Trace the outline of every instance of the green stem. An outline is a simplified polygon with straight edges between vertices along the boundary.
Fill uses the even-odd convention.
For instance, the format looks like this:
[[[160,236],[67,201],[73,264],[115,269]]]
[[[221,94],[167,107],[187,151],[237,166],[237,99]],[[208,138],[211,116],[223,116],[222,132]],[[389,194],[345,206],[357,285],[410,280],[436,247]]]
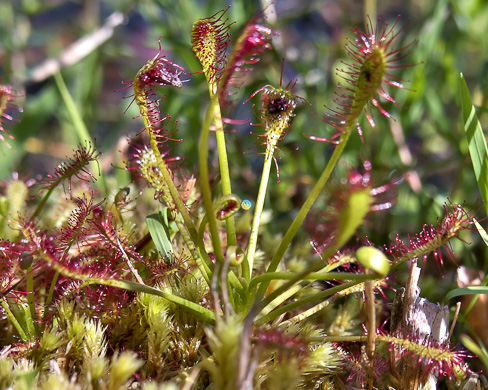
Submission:
[[[150,140],[151,147],[157,160],[158,166],[163,177],[165,183],[170,192],[171,197],[183,220],[184,226],[180,223],[177,225],[188,248],[192,254],[198,265],[199,262],[195,256],[197,255],[195,252],[193,243],[197,243],[199,251],[200,260],[204,258],[209,260],[208,255],[205,250],[203,241],[198,239],[198,234],[188,211],[180,196],[178,191],[173,181],[166,164],[160,153],[156,140],[151,130],[151,125],[148,117],[143,112],[143,108],[141,111]],[[211,272],[206,276],[202,273],[208,284],[211,278]],[[206,267],[205,267],[205,272],[210,270]],[[146,107],[143,107],[146,111],[147,112]],[[202,263],[206,261],[203,259]]]
[[[207,217],[205,214],[200,224],[198,231],[198,242],[199,242],[203,243],[204,238],[205,228],[208,222]],[[211,260],[208,256],[205,259],[205,266],[209,275],[212,275],[215,267]]]
[[[309,272],[305,277],[301,277],[300,280],[359,280],[363,281],[365,279],[363,274],[359,274],[334,272]],[[255,288],[257,284],[264,282],[269,282],[272,280],[290,280],[294,279],[297,275],[296,273],[284,272],[274,272],[270,273],[266,273],[258,276],[252,279],[249,284],[249,291]]]
[[[34,326],[35,332],[36,330],[36,335],[39,335],[39,331],[38,326],[36,319],[37,317],[35,301],[34,292],[34,285],[33,283],[34,279],[32,269],[32,264],[27,271],[26,280],[27,301],[30,313]]]
[[[330,176],[345,148],[351,132],[349,131],[341,135],[341,141],[334,151],[323,172],[315,185],[283,238],[266,272],[274,272],[277,268],[285,253],[288,247],[304,220],[313,205],[325,186]],[[264,296],[264,295],[270,282],[265,282],[260,285],[257,295]]]
[[[217,227],[217,223],[213,206],[212,197],[210,186],[208,168],[208,143],[211,125],[214,113],[214,106],[219,105],[218,98],[211,94],[212,98],[203,121],[199,144],[199,161],[201,189],[205,211],[209,228],[216,261],[222,267],[224,259]],[[239,291],[243,290],[243,285],[231,270],[228,274],[229,280],[232,286]],[[197,240],[200,251],[205,251],[203,240]],[[228,293],[232,294],[231,289]]]
[[[60,182],[62,180],[58,180],[50,186],[49,190],[44,194],[41,200],[37,206],[34,212],[31,216],[29,220],[29,221],[33,221],[41,212],[54,190]]]
[[[223,124],[221,114],[220,106],[218,103],[218,95],[213,95],[212,99],[217,101],[212,105],[213,109],[213,118],[215,130],[217,144],[222,190],[223,195],[228,195],[232,193],[229,169],[225,139],[225,135],[223,129]],[[234,216],[226,219],[226,226],[228,246],[232,246],[237,245],[237,242]]]
[[[261,180],[259,188],[251,230],[246,256],[243,261],[242,266],[243,277],[248,281],[251,279],[254,259],[256,249],[259,230],[261,217],[264,206],[265,197],[267,192],[267,187],[269,179],[270,170],[273,159],[273,155],[275,148],[275,144],[267,143],[267,147],[266,151]]]
[[[215,325],[215,317],[214,312],[195,303],[180,297],[157,289],[149,286],[140,284],[136,282],[122,280],[104,279],[89,278],[86,280],[88,283],[101,284],[123,289],[159,296],[169,301],[178,305],[182,308],[190,312],[201,320],[210,325]]]
[[[211,271],[208,265],[212,262],[205,251],[197,251],[194,242],[203,242],[199,234],[197,240],[193,241],[191,236],[184,222],[182,215],[178,211],[175,205],[171,192],[168,192],[169,187],[165,185],[165,190],[161,191],[161,195],[168,207],[180,233],[186,245],[197,265],[203,277],[209,286],[210,286]]]
[[[31,339],[27,337],[27,335],[22,327],[10,309],[9,305],[8,304],[5,299],[6,298],[1,298],[0,300],[0,304],[4,309],[8,318],[9,318],[13,325],[17,330],[22,341],[27,342],[31,341]]]
[[[309,273],[315,272],[320,270],[323,266],[323,262],[324,261],[320,260],[313,263],[306,269],[300,273],[296,274],[287,282],[282,285],[272,292],[259,302],[255,299],[255,295],[256,291],[249,290],[251,299],[248,301],[254,302],[258,309],[255,312],[259,312],[277,298],[297,283],[306,278]],[[324,254],[326,258],[330,255],[335,252],[330,249]],[[265,284],[269,285],[269,281],[264,281],[261,285]]]
[[[322,302],[321,302],[310,308],[296,315],[295,316],[284,321],[279,324],[280,328],[285,329],[291,325],[294,324],[304,321],[304,320],[322,310],[331,304],[331,300],[326,300]]]
[[[296,294],[301,290],[307,286],[296,284],[289,288],[282,293],[272,301],[266,306],[261,309],[259,313],[255,318],[258,319],[266,315],[289,299]]]
[[[32,335],[32,337],[38,337],[41,335],[38,331],[38,325],[34,318],[33,319],[32,314],[29,305],[21,304],[19,308],[20,312],[21,316],[22,315],[25,322],[25,323],[27,334]]]
[[[238,279],[233,271],[229,271],[228,275],[231,285],[238,290],[240,291],[244,290],[240,280]],[[205,227],[208,222],[206,214],[202,220],[199,227],[198,234],[198,242],[202,244],[204,251],[203,240],[203,236],[205,231]],[[202,258],[205,260],[203,261],[205,268],[210,276],[211,276],[213,272],[214,266],[206,252],[203,252]],[[229,290],[229,294],[232,295],[233,294],[232,290]]]
[[[215,257],[218,264],[222,265],[224,260],[217,227],[217,223],[214,211],[210,186],[208,168],[208,144],[210,129],[213,117],[214,105],[218,104],[218,99],[212,98],[203,122],[199,143],[199,161],[200,173],[201,189],[203,198],[203,202],[209,227]]]
[[[206,224],[207,226],[207,219],[206,215],[205,215],[202,220],[199,227],[198,232],[198,242],[202,242],[203,244],[203,240],[205,229]],[[208,255],[207,256],[203,262],[205,268],[208,275],[211,276],[215,267]]]
[[[363,282],[365,280],[374,278],[374,275],[362,275],[362,280],[354,280],[326,290],[317,294],[305,297],[297,300],[287,305],[283,306],[260,318],[256,320],[256,324],[264,324],[270,321],[284,313],[288,312],[308,303],[315,301],[324,299],[325,297],[329,296]]]
[[[46,307],[47,308],[52,299],[54,293],[54,289],[56,284],[59,277],[59,273],[60,272],[56,271],[52,279],[50,287],[46,301],[45,305]],[[47,309],[45,312],[45,316],[47,313]]]
[[[185,225],[193,241],[196,242],[197,237],[197,233],[190,215],[184,203],[183,202],[170,174],[167,166],[159,151],[157,141],[151,130],[151,125],[146,115],[143,115],[143,117],[150,140],[150,144],[156,158],[156,160],[164,181],[168,188],[175,204],[183,219]]]
[[[208,286],[210,287],[210,279],[211,271],[206,262],[196,249],[194,244],[189,235],[185,225],[177,218],[175,221],[178,228],[188,249],[190,252],[200,271]],[[207,261],[210,261],[209,257]]]
[[[310,343],[315,343],[336,342],[364,342],[367,340],[367,336],[317,336],[315,337],[311,337],[307,339]]]

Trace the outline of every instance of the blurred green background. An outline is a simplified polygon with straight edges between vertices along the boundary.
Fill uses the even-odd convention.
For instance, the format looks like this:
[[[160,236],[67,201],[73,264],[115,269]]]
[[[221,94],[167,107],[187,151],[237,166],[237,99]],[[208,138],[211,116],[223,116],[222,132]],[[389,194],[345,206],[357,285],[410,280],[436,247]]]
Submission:
[[[131,100],[130,90],[121,90],[143,64],[157,53],[159,36],[165,56],[193,73],[201,69],[191,50],[190,31],[193,23],[231,5],[226,15],[234,24],[231,28],[234,40],[244,23],[264,6],[258,1],[134,0],[30,0],[0,2],[0,73],[3,84],[8,83],[27,93],[22,100],[23,113],[13,113],[16,123],[6,125],[15,137],[11,150],[2,145],[0,180],[6,180],[16,171],[21,178],[38,178],[50,172],[79,142],[46,61],[63,58],[62,75],[98,148],[103,154],[102,169],[115,177],[114,187],[124,187],[130,180],[122,169],[128,134],[134,137],[143,127],[134,103],[124,114]],[[377,245],[388,244],[398,233],[402,237],[419,232],[423,223],[435,223],[447,198],[473,209],[479,219],[485,217],[465,140],[459,97],[458,75],[464,72],[483,127],[487,126],[488,2],[481,0],[397,1],[377,1],[376,12],[392,25],[400,15],[397,29],[403,29],[395,45],[400,48],[416,40],[402,64],[416,64],[393,71],[408,89],[390,91],[401,105],[383,104],[396,120],[390,121],[372,109],[377,127],[372,129],[363,118],[364,143],[354,135],[334,176],[335,185],[350,167],[359,167],[365,159],[372,160],[375,187],[407,174],[408,179],[397,186],[398,202],[390,211],[374,213],[361,233]],[[273,39],[274,50],[267,53],[248,76],[247,86],[236,91],[233,118],[257,122],[258,96],[242,105],[255,90],[267,84],[279,85],[281,61],[284,57],[283,83],[298,78],[294,93],[312,104],[301,103],[292,127],[280,147],[278,154],[280,182],[272,175],[268,204],[275,212],[269,236],[284,231],[314,181],[318,177],[333,149],[331,144],[309,140],[303,134],[330,137],[334,133],[331,127],[320,120],[328,107],[333,107],[334,92],[338,79],[334,68],[343,66],[341,60],[349,61],[343,48],[352,27],[364,29],[365,12],[375,13],[375,2],[364,4],[355,0],[329,1],[277,0],[267,8],[269,26],[281,33]],[[171,143],[171,155],[184,157],[183,169],[196,175],[196,143],[209,94],[202,74],[182,77],[189,80],[182,89],[164,88],[160,111],[178,121],[176,134],[183,141]],[[227,138],[234,191],[243,199],[255,199],[263,158],[256,153],[262,151],[256,138],[262,128],[246,125],[229,126]],[[463,239],[473,244],[469,247],[458,241],[453,242],[453,261],[485,270],[485,251],[474,232]],[[81,56],[81,48],[70,51],[74,43],[86,36],[91,43],[106,30],[109,36],[104,43]],[[452,283],[448,266],[444,282]]]

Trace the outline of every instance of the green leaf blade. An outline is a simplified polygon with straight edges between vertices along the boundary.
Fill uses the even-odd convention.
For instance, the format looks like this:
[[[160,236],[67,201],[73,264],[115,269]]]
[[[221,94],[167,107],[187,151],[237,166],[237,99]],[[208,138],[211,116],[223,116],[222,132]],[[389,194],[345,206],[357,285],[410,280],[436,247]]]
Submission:
[[[173,256],[173,250],[169,236],[169,224],[166,217],[165,219],[163,215],[167,213],[165,208],[162,213],[155,213],[151,214],[146,217],[146,223],[148,227],[149,232],[157,250],[158,250],[165,260],[171,260]]]
[[[464,76],[461,73],[460,78],[460,90],[463,112],[463,119],[469,150],[471,156],[473,167],[481,196],[485,204],[485,208],[488,214],[488,150],[483,130],[478,120]]]
[[[488,246],[488,234],[474,217],[473,220],[473,221],[478,231],[486,246]]]
[[[481,294],[488,295],[488,286],[469,286],[471,287],[467,287],[455,289],[446,294],[445,300],[446,302],[453,298],[464,295]]]

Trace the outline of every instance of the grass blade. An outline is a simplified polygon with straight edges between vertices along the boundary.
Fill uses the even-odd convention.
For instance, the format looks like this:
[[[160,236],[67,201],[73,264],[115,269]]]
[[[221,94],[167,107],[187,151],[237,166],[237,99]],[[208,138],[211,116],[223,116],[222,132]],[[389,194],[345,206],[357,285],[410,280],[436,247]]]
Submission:
[[[488,286],[469,286],[471,287],[467,287],[455,289],[450,291],[446,296],[444,300],[446,302],[455,297],[466,295],[477,294],[483,294],[488,295]]]
[[[470,153],[474,170],[480,193],[488,214],[488,150],[483,131],[477,117],[464,76],[460,73],[460,90],[463,112],[463,120]]]
[[[168,220],[163,216],[167,214],[167,209],[165,208],[164,213],[154,213],[146,217],[146,223],[148,227],[149,232],[154,243],[157,249],[165,260],[171,260],[173,256],[173,251],[170,239],[169,238],[169,231]]]
[[[475,218],[473,218],[473,221],[478,231],[486,246],[488,246],[488,234]]]

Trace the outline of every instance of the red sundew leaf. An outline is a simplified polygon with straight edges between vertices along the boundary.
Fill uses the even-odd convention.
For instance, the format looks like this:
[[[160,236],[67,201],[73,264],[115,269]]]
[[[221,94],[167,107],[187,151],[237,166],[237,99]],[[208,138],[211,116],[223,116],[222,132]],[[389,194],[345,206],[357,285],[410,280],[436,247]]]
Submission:
[[[213,83],[219,80],[226,65],[226,53],[228,45],[230,42],[230,34],[228,31],[232,24],[228,24],[228,19],[222,19],[229,8],[216,13],[208,18],[197,20],[192,27],[191,36],[192,49],[202,65],[204,72],[209,83]]]
[[[18,111],[22,111],[22,108],[13,104],[12,101],[24,95],[24,94],[16,90],[9,85],[0,85],[0,141],[4,143],[8,148],[11,148],[10,144],[8,143],[7,138],[14,140],[14,137],[3,127],[4,120],[12,121],[13,120],[12,116],[7,113],[7,110],[14,108]]]
[[[449,202],[444,205],[445,217],[436,225],[424,225],[421,232],[413,236],[408,236],[408,243],[404,243],[397,235],[394,242],[389,247],[385,247],[386,252],[390,253],[395,258],[394,265],[396,266],[402,263],[415,258],[422,258],[426,259],[429,254],[433,253],[439,265],[442,269],[443,261],[441,250],[443,246],[450,255],[449,241],[452,237],[460,239],[459,232],[463,230],[473,230],[472,216],[459,204]]]
[[[258,23],[264,16],[262,11],[250,19],[239,36],[234,46],[224,71],[219,86],[219,91],[218,91],[222,105],[228,94],[229,87],[242,87],[241,79],[245,72],[252,70],[251,66],[260,61],[260,56],[268,50],[272,49],[271,41],[271,37],[278,34],[269,28]]]
[[[65,253],[75,244],[80,245],[85,243],[88,232],[88,220],[92,217],[92,213],[99,208],[103,201],[95,204],[93,201],[93,193],[88,199],[84,198],[77,198],[78,208],[72,211],[67,221],[65,226],[61,229],[59,243],[59,249]]]
[[[170,61],[161,55],[161,44],[160,44],[160,48],[157,54],[153,59],[149,60],[138,74],[137,77],[140,83],[147,88],[153,88],[154,85],[166,86],[170,86],[178,88],[182,88],[182,82],[180,79],[180,75],[187,72],[183,67]]]
[[[369,363],[362,361],[360,353],[348,353],[344,352],[340,355],[342,359],[345,364],[346,372],[350,375],[346,378],[346,382],[354,382],[364,385],[366,383],[367,371]],[[388,363],[386,359],[378,357],[375,357],[372,367],[373,367],[373,374],[376,380],[380,380],[380,377],[384,375],[388,372]]]
[[[77,149],[75,149],[72,157],[68,157],[66,161],[61,163],[54,169],[54,174],[47,174],[47,179],[40,181],[41,186],[45,190],[55,187],[64,181],[68,181],[68,192],[71,193],[71,180],[73,176],[83,181],[94,181],[95,179],[91,172],[88,169],[89,163],[93,161],[97,162],[100,155],[96,149],[90,142],[85,146],[79,145]]]
[[[190,265],[190,256],[176,256],[170,253],[169,257],[161,258],[155,260],[153,259],[143,259],[142,262],[150,272],[149,279],[153,284],[160,283],[167,284],[171,284],[176,281],[181,282],[182,276],[186,274],[191,275],[192,267],[196,269],[196,264]]]
[[[307,358],[310,352],[305,339],[298,334],[288,334],[285,332],[276,328],[269,329],[263,329],[258,331],[255,335],[256,340],[255,343],[263,348],[268,348],[275,352],[275,356],[279,361],[286,362],[287,359],[292,358],[297,358],[297,355],[303,359]]]
[[[129,258],[140,260],[143,257],[136,251],[131,243],[131,236],[123,233],[121,230],[116,227],[113,221],[113,215],[109,213],[103,213],[103,211],[99,209],[95,209],[93,213],[93,217],[87,221],[87,236],[91,241],[95,240],[98,247],[103,247],[108,255],[114,259],[118,259],[122,257],[122,249]]]
[[[416,358],[418,366],[423,365],[423,371],[424,375],[434,370],[438,372],[440,376],[446,375],[449,379],[456,379],[456,371],[463,367],[466,372],[472,372],[464,367],[464,358],[470,356],[464,351],[454,351],[447,341],[444,343],[428,340],[418,340],[416,337],[412,336],[407,339],[403,339],[387,336],[380,336],[377,338],[388,343],[391,347],[398,346],[397,358],[402,358],[406,356],[410,357],[414,362]]]
[[[16,281],[18,276],[17,274],[20,269],[21,262],[19,261],[22,253],[27,253],[30,247],[22,243],[15,243],[5,240],[0,240],[0,298],[7,294]]]
[[[385,91],[384,84],[404,89],[403,84],[395,80],[395,76],[391,74],[389,70],[412,66],[410,65],[395,65],[406,56],[402,53],[409,48],[415,41],[408,45],[399,49],[392,48],[394,42],[398,37],[402,30],[394,31],[399,18],[391,27],[379,20],[375,28],[370,21],[366,26],[366,32],[356,29],[351,29],[355,36],[352,40],[348,39],[345,49],[348,55],[354,62],[350,64],[343,63],[348,68],[338,69],[339,75],[344,79],[346,86],[339,82],[334,101],[336,107],[332,109],[328,108],[329,112],[325,114],[324,121],[334,127],[339,132],[330,138],[314,137],[321,141],[335,141],[337,137],[344,133],[349,132],[352,126],[356,125],[358,132],[362,137],[362,131],[357,121],[363,110],[371,126],[376,127],[371,112],[371,105],[377,108],[383,116],[392,117],[379,103],[380,96],[398,106],[394,98]]]

